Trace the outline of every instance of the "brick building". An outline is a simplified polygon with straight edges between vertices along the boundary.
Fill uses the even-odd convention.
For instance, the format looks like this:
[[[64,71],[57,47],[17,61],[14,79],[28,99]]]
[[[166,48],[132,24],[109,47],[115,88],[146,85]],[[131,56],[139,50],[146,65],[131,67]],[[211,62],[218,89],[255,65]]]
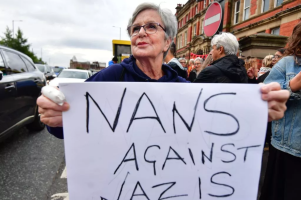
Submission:
[[[105,68],[106,68],[106,64],[105,62],[101,62],[95,61],[91,63],[89,61],[83,62],[81,62],[77,61],[76,57],[74,55],[73,57],[70,61],[70,69],[82,69],[95,71],[99,71]]]
[[[261,58],[268,54],[273,54],[276,49],[286,46],[287,37],[291,35],[293,28],[301,20],[301,0],[219,0],[218,2],[223,6],[223,31],[230,32],[234,34],[237,38],[239,40],[241,53],[245,56],[251,56]],[[195,0],[188,0],[185,5],[178,4],[176,8],[176,14],[178,22],[178,33],[176,38],[177,48],[177,57],[184,57],[189,60],[190,56],[190,53],[201,55],[210,53],[210,47],[211,37],[207,37],[204,33],[203,24],[206,11],[208,7],[214,0],[203,0],[199,2]]]

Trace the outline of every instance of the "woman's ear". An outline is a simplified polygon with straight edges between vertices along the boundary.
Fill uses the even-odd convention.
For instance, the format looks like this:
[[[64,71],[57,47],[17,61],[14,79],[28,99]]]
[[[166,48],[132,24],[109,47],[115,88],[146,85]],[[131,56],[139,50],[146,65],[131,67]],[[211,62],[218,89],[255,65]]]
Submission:
[[[164,50],[162,51],[166,52],[169,48],[171,44],[171,40],[169,37],[166,41],[165,39],[165,43]]]

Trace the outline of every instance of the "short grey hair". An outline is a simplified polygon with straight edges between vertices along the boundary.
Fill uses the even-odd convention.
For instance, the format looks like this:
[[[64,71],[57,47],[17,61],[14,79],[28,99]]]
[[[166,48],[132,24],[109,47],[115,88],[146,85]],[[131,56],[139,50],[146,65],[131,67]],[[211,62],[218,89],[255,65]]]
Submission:
[[[236,55],[238,51],[239,45],[239,44],[236,37],[232,34],[230,33],[222,32],[221,34],[215,35],[211,41],[211,45],[213,48],[214,44],[218,50],[221,46],[223,46],[225,54],[228,55]]]
[[[165,30],[166,30],[165,35],[165,39],[169,39],[169,38],[173,40],[177,33],[177,20],[175,16],[171,11],[172,10],[160,8],[160,6],[158,6],[152,3],[143,3],[139,5],[138,5],[134,12],[133,12],[132,16],[129,20],[128,25],[128,27],[132,25],[136,18],[139,14],[140,13],[145,10],[153,10],[157,11],[163,23],[162,26],[164,26]],[[130,37],[130,33],[128,31],[128,33]]]
[[[191,62],[194,66],[194,59],[190,59],[189,62],[190,64]]]
[[[180,58],[178,59],[180,63],[183,59],[184,60],[186,64],[187,62],[188,61],[184,58]]]
[[[194,60],[194,62],[198,61],[202,64],[204,61],[202,58],[198,57]]]

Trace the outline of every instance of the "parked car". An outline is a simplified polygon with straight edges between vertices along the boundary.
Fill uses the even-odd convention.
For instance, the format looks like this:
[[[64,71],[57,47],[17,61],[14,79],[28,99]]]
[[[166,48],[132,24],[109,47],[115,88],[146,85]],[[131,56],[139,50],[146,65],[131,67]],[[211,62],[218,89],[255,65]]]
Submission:
[[[39,71],[35,66],[31,58],[22,53],[0,45],[0,141],[12,133],[17,129],[25,125],[28,129],[38,131],[43,129],[45,125],[41,123],[36,102],[41,93],[41,88],[47,83],[44,74]]]
[[[88,78],[92,76],[92,75],[91,71],[87,70],[73,69],[64,69],[58,76],[58,77],[50,81],[49,84],[51,86],[59,86],[59,83],[79,82],[83,82]]]
[[[66,69],[64,67],[56,66],[54,67],[52,67],[55,74],[57,76],[60,74],[63,69]]]
[[[50,80],[56,77],[56,76],[52,67],[49,66],[44,64],[34,64],[37,66],[38,70],[39,70],[43,73],[44,73],[45,76],[47,80]]]

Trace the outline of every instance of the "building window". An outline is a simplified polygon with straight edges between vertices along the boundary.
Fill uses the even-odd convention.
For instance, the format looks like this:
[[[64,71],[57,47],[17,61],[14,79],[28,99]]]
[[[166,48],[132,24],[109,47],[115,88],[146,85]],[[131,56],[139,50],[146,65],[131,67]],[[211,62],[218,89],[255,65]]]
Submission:
[[[195,14],[198,14],[198,7],[196,5],[195,10]]]
[[[183,39],[181,34],[180,36],[180,40],[179,44],[180,48],[182,47],[182,43]]]
[[[180,22],[180,20],[178,23],[178,27],[181,28],[181,27],[180,24],[181,26]]]
[[[267,12],[269,9],[270,0],[262,0],[262,10],[261,8],[262,12]]]
[[[276,27],[276,28],[271,29],[271,34],[275,35],[279,35],[280,33],[280,27]]]
[[[235,3],[234,18],[234,24],[237,24],[239,20],[240,6],[240,0],[236,1]]]
[[[245,0],[244,3],[244,20],[247,20],[249,18],[250,14],[250,0]]]
[[[201,34],[204,34],[204,20],[202,20],[201,25]]]
[[[203,8],[205,9],[206,7],[206,0],[204,0]]]
[[[181,28],[183,25],[183,18],[181,21]]]
[[[186,15],[186,23],[188,20],[188,15]]]
[[[274,3],[274,7],[276,7],[280,6],[283,2],[283,0],[275,0]]]
[[[187,30],[185,33],[184,44],[185,47],[187,43]]]
[[[197,35],[196,34],[196,23],[193,28],[193,36]]]

